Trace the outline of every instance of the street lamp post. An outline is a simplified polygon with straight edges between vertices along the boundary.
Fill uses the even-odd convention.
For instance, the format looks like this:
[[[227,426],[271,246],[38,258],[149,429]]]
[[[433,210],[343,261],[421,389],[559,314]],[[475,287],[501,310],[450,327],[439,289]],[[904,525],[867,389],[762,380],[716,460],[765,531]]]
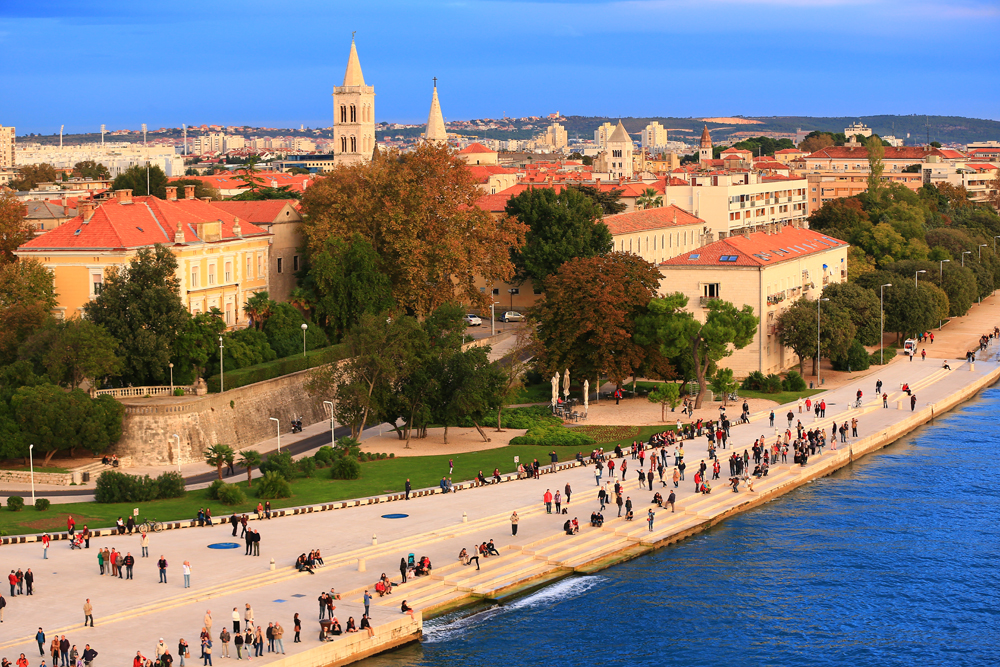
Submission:
[[[35,503],[35,492],[34,488],[33,465],[33,449],[34,445],[30,443],[29,448],[29,455],[30,477],[31,482],[32,504],[33,506]]]
[[[177,434],[173,434],[171,437],[175,438],[177,443],[177,468],[179,474],[181,471],[181,451],[180,436]]]
[[[821,346],[820,323],[820,318],[821,302],[831,300],[828,298],[818,298],[817,301],[817,370],[817,390],[820,386],[821,360]]]
[[[270,420],[276,422],[277,436],[277,453],[280,454],[280,421],[276,418],[271,417]]]
[[[964,259],[965,255],[970,254],[971,254],[971,251],[964,251],[962,254],[962,265],[964,268]]]
[[[223,339],[221,335],[219,337],[220,361],[220,393],[224,392],[224,370]]]
[[[335,406],[333,402],[329,401],[323,401],[323,403],[330,406],[330,412],[331,434],[331,446],[335,445],[335,421],[334,414]]]
[[[993,238],[994,254],[996,254],[996,239],[999,238],[1000,238],[1000,236],[994,236]]]
[[[939,285],[943,290],[943,263],[950,262],[950,259],[946,259],[944,260],[940,260],[939,267]],[[939,332],[943,325],[943,320],[939,320]]]
[[[924,273],[926,273],[926,270],[919,270],[915,272],[915,287],[918,287],[918,278],[919,274]]]
[[[981,263],[981,248],[984,247],[988,247],[988,244],[980,244],[978,247],[978,258]]]
[[[171,395],[173,395],[174,391],[172,372],[174,365],[173,363],[169,363],[168,365],[170,373],[170,383]]]
[[[881,323],[880,328],[880,365],[884,365],[883,348],[884,326],[884,288],[893,286],[890,284],[885,284],[880,286],[880,319]]]
[[[309,326],[305,323],[301,324],[303,340],[303,356],[306,357],[306,332]]]

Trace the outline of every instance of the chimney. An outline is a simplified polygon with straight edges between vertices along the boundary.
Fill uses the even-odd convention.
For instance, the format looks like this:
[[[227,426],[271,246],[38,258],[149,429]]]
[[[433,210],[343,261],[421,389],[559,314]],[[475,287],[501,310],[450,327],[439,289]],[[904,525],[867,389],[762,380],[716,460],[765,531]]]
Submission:
[[[184,199],[195,199],[195,185],[184,185]]]
[[[234,218],[234,222],[232,230],[233,232],[233,236],[237,238],[242,238],[242,231],[239,218]]]
[[[132,189],[121,189],[114,192],[116,198],[120,204],[132,204]]]
[[[26,203],[22,203],[21,208],[22,206],[22,217],[26,218],[29,214],[29,204]]]
[[[745,227],[742,231],[742,234],[748,241],[750,238],[751,231],[749,227]]]
[[[182,224],[178,223],[174,238],[175,244],[185,244],[186,242],[185,236],[182,228]]]
[[[175,186],[167,186],[165,189],[165,196],[166,200],[171,201],[176,201],[178,188]]]
[[[82,222],[85,223],[89,222],[95,210],[95,202],[88,200],[86,201],[80,201],[78,204],[78,213],[82,218]]]

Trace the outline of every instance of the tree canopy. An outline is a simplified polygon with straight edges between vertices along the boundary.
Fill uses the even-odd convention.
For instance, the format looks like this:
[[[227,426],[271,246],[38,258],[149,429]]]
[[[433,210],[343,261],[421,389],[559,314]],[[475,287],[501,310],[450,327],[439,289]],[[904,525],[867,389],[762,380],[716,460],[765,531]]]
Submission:
[[[10,363],[15,360],[18,347],[31,335],[48,321],[57,303],[53,280],[53,273],[36,260],[29,259],[11,263],[0,264],[0,364]]]
[[[143,165],[135,165],[118,175],[112,183],[111,190],[131,189],[133,196],[145,196],[151,193],[156,197],[165,198],[165,189],[168,184],[168,179],[162,168],[158,164],[147,167]],[[149,187],[147,190],[147,170]]]
[[[6,190],[0,190],[0,264],[12,262],[15,260],[14,251],[33,237],[34,233],[31,225],[24,217],[22,205],[14,193]]]
[[[565,188],[557,193],[552,187],[526,190],[507,201],[506,214],[522,222],[527,228],[524,245],[519,249],[512,249],[511,257],[516,270],[515,278],[520,281],[531,279],[538,287],[549,276],[556,272],[562,264],[571,259],[592,257],[610,252],[613,247],[612,236],[607,226],[601,221],[602,209],[590,197],[573,188]]]
[[[29,191],[37,188],[39,183],[46,182],[53,182],[57,180],[57,173],[55,169],[52,165],[45,163],[34,165],[21,165],[18,169],[18,178],[11,180],[8,186],[16,191]]]
[[[110,174],[107,168],[103,164],[90,160],[75,163],[73,170],[73,176],[86,179],[105,179],[110,178]]]
[[[302,207],[305,217],[303,228],[309,256],[323,251],[329,238],[348,240],[358,234],[370,244],[378,258],[377,271],[388,277],[395,301],[411,312],[424,316],[440,305],[457,299],[484,308],[489,300],[476,286],[476,279],[507,281],[514,276],[508,250],[522,246],[526,226],[508,216],[497,219],[475,205],[481,193],[468,167],[447,148],[425,143],[412,152],[379,151],[371,161],[340,167],[314,183],[303,196]]]

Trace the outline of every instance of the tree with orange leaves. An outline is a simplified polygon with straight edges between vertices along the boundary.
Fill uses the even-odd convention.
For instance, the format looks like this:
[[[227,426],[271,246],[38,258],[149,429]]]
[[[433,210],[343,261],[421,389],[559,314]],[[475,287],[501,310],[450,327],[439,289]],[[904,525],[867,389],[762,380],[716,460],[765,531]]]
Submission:
[[[338,167],[306,190],[301,203],[305,218],[303,227],[309,255],[321,252],[331,237],[346,241],[358,234],[371,245],[378,257],[377,269],[389,279],[396,305],[421,317],[440,305],[457,300],[479,307],[487,306],[487,297],[474,284],[480,276],[488,281],[506,281],[514,276],[509,250],[523,246],[526,227],[508,215],[496,219],[475,205],[482,194],[466,165],[449,148],[425,144],[408,153],[393,150],[377,152],[369,162]]]

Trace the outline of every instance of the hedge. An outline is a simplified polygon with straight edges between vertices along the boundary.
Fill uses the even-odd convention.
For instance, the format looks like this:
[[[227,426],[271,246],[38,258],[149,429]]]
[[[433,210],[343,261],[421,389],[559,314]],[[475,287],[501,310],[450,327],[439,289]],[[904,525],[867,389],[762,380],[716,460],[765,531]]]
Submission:
[[[231,389],[268,380],[315,367],[341,360],[345,357],[347,349],[345,345],[335,345],[324,348],[308,351],[305,356],[299,354],[231,371],[225,372],[225,388]],[[213,393],[218,393],[220,389],[220,375],[213,375],[207,379],[208,390]]]
[[[512,438],[508,444],[513,445],[532,445],[549,447],[560,446],[582,447],[595,444],[597,440],[583,432],[559,426],[542,426],[529,429],[525,435]]]

